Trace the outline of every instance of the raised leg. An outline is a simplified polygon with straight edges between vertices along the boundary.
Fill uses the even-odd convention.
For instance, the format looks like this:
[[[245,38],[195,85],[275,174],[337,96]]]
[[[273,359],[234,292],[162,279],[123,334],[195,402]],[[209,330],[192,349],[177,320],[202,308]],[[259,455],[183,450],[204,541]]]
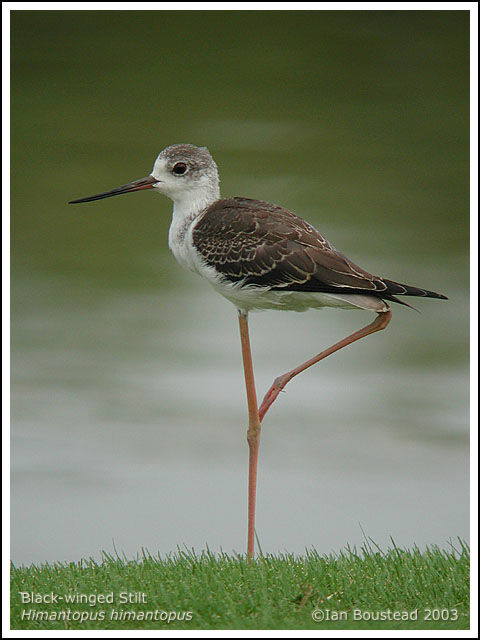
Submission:
[[[379,313],[374,321],[368,325],[347,337],[290,371],[276,378],[274,382],[264,398],[259,410],[259,417],[261,423],[266,413],[279,394],[290,380],[313,365],[335,352],[352,343],[370,334],[384,329],[390,323],[392,312],[389,310],[385,312]]]
[[[240,311],[238,313],[246,389],[247,397],[249,420],[247,435],[247,439],[249,447],[249,468],[248,491],[248,530],[247,549],[249,555],[252,559],[254,554],[255,520],[256,490],[258,453],[261,429],[256,394],[248,327],[248,314]]]

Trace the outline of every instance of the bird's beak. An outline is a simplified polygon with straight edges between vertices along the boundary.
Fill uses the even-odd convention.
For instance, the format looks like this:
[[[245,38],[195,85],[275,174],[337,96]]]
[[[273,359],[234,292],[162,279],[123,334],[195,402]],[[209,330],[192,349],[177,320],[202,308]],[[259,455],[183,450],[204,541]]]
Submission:
[[[159,181],[151,175],[146,177],[98,194],[70,201],[68,204],[73,204],[93,201],[136,191],[153,188],[155,184]]]

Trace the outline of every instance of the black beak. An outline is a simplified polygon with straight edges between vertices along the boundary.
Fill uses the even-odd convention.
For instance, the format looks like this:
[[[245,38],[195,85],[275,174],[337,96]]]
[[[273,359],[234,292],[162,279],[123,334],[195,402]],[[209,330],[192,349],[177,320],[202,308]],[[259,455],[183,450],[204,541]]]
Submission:
[[[155,184],[159,181],[151,175],[149,176],[129,183],[105,192],[71,201],[67,204],[74,204],[93,201],[127,193],[153,188]]]

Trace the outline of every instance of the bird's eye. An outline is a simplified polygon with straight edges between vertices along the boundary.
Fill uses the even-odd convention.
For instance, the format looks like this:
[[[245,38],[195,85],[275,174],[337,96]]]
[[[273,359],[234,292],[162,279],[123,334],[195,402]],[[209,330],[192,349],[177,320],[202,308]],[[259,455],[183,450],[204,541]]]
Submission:
[[[181,175],[185,174],[187,170],[187,166],[184,162],[179,162],[174,165],[172,172],[176,175]]]

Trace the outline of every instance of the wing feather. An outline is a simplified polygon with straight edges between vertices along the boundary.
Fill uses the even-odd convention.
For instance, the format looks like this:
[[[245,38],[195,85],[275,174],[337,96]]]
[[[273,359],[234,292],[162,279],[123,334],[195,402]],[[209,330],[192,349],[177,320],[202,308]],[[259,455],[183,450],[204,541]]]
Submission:
[[[372,295],[391,300],[393,295],[405,295],[444,298],[441,294],[401,284],[373,275],[361,268],[335,249],[333,245],[310,224],[285,208],[265,202],[243,198],[233,198],[216,201],[206,210],[195,226],[193,232],[194,245],[206,263],[231,282],[279,290]]]

